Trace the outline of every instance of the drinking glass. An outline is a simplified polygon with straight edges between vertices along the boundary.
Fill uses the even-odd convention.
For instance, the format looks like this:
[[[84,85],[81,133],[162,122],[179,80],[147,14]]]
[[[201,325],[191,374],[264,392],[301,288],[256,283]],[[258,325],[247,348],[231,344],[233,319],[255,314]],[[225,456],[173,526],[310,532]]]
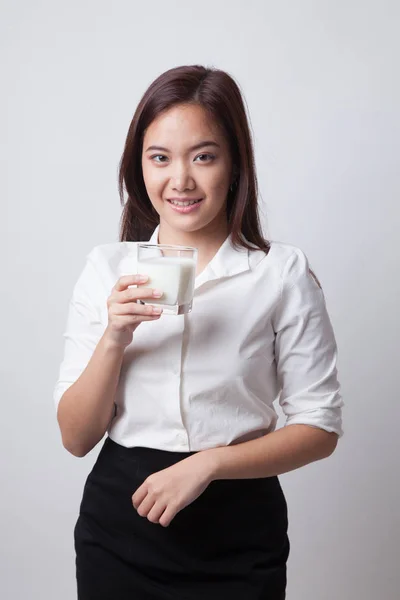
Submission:
[[[137,287],[149,287],[159,289],[164,293],[161,298],[151,298],[138,301],[146,304],[159,305],[163,307],[163,314],[172,315],[178,315],[190,313],[192,309],[198,252],[196,248],[176,245],[154,244],[138,242],[137,273],[147,275],[150,279]]]

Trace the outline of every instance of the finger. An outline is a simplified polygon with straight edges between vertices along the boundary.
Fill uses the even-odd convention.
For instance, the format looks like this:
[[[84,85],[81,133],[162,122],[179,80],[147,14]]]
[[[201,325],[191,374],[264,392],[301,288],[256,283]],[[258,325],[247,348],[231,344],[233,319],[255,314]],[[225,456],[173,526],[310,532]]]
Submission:
[[[129,303],[119,304],[115,304],[112,312],[116,315],[125,315],[134,314],[146,316],[151,316],[155,314],[161,314],[162,310],[162,307],[153,306],[152,304],[139,304],[135,302],[131,302]]]
[[[161,516],[164,512],[167,506],[166,502],[157,501],[153,506],[149,512],[147,516],[148,520],[154,523],[158,523]]]
[[[143,501],[140,504],[137,509],[138,514],[143,517],[147,517],[148,514],[150,510],[151,510],[155,503],[155,501],[154,497],[149,494],[147,494]]]
[[[165,527],[169,526],[170,523],[179,511],[180,510],[177,510],[175,506],[170,503],[166,508],[162,515],[159,518],[159,524]]]
[[[146,496],[148,492],[147,491],[147,486],[143,484],[136,490],[136,491],[132,496],[132,502],[133,506],[137,509]]]
[[[163,295],[163,291],[150,288],[128,288],[128,289],[118,292],[115,289],[108,298],[108,304],[118,303],[119,304],[130,302],[140,299],[149,299],[153,298],[158,300]]]
[[[155,314],[151,316],[146,316],[131,314],[133,315],[115,315],[112,320],[113,327],[117,329],[127,329],[138,326],[141,322],[151,322],[160,319],[161,314]]]
[[[136,285],[145,283],[148,279],[148,276],[144,274],[131,274],[133,275],[128,275],[120,277],[117,281],[113,289],[120,292],[126,289],[130,285]]]
[[[129,302],[136,299],[145,298],[155,298],[159,299],[163,294],[161,290],[145,287],[141,287],[139,288],[130,288],[118,293],[117,296],[118,302]]]

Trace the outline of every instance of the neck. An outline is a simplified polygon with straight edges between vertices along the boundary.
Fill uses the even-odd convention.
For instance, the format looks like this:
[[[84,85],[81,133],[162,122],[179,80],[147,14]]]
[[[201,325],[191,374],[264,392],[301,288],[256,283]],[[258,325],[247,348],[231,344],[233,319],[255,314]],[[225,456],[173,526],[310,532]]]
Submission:
[[[161,220],[159,230],[158,243],[163,244],[170,244],[194,247],[198,249],[198,260],[197,275],[201,272],[212,259],[228,236],[228,225],[226,221],[218,224],[211,223],[207,228],[196,231],[184,231],[171,228],[167,222]]]

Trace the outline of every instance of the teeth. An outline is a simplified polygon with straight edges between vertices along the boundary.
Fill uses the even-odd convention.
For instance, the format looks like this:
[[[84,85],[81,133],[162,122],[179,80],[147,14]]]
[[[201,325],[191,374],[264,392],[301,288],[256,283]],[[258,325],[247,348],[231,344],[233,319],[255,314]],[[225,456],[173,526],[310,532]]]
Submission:
[[[188,202],[181,202],[173,200],[170,201],[170,202],[175,205],[180,206],[189,206],[194,204],[200,201],[198,200],[196,200]]]

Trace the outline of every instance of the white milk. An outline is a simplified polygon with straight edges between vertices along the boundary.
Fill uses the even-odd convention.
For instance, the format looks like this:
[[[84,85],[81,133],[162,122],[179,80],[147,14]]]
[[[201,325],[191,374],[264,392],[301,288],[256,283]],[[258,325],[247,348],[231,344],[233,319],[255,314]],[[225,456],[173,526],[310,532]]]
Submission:
[[[157,256],[138,260],[138,273],[148,275],[149,280],[140,286],[155,288],[164,292],[162,298],[146,299],[146,301],[152,304],[181,305],[189,303],[192,301],[196,267],[196,262],[194,259],[185,257],[161,257]]]

